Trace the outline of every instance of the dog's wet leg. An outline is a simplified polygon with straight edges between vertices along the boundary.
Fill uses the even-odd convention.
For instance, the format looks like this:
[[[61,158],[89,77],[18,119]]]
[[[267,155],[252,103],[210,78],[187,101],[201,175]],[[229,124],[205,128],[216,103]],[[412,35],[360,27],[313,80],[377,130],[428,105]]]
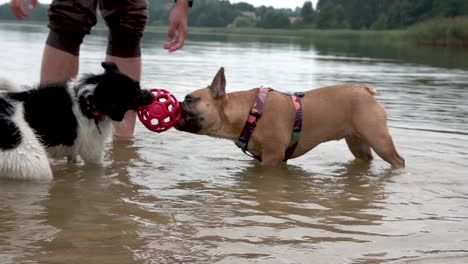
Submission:
[[[283,151],[264,151],[263,155],[262,153],[262,157],[261,166],[264,167],[277,167],[281,164],[285,157],[285,152]]]
[[[405,162],[403,158],[399,155],[395,147],[391,136],[388,131],[380,131],[380,133],[372,133],[366,137],[372,149],[384,160],[391,164],[395,168],[401,168],[405,167]]]
[[[347,144],[350,150],[354,156],[358,159],[360,159],[366,161],[371,161],[373,158],[372,154],[371,149],[368,143],[363,140],[362,137],[357,136],[353,135],[354,136],[349,136],[345,138]]]
[[[9,153],[10,157],[1,159],[3,160],[0,163],[0,177],[3,177],[18,180],[51,180],[53,176],[49,161],[45,153],[36,152],[32,151],[33,155],[26,154],[23,150],[17,150]]]
[[[387,126],[387,116],[383,105],[374,100],[370,101],[363,107],[358,108],[355,113],[354,124],[356,130],[365,142],[384,160],[391,164],[395,168],[403,168],[405,165],[405,161],[397,152]]]

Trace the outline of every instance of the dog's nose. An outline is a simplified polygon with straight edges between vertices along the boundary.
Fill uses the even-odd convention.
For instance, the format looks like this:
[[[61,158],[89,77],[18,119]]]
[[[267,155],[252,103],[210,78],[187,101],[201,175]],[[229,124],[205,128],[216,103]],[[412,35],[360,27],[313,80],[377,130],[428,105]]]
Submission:
[[[180,103],[180,104],[182,112],[183,115],[188,112],[189,112],[188,106],[185,100]]]

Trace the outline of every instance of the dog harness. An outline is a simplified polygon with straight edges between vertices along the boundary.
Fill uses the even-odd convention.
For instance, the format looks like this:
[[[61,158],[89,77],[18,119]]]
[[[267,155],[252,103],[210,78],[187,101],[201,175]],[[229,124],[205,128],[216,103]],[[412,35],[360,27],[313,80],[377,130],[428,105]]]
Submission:
[[[268,93],[271,91],[275,91],[271,88],[260,88],[258,95],[254,104],[250,112],[250,114],[238,140],[235,143],[244,153],[260,161],[261,161],[261,157],[252,154],[247,151],[248,144],[251,136],[256,126],[258,119],[262,116],[264,103]],[[290,95],[296,110],[296,118],[294,124],[292,136],[290,145],[287,149],[285,153],[285,159],[282,161],[287,161],[293,154],[296,148],[300,138],[300,134],[302,127],[303,112],[301,99],[305,94],[301,92],[297,92],[292,95]]]

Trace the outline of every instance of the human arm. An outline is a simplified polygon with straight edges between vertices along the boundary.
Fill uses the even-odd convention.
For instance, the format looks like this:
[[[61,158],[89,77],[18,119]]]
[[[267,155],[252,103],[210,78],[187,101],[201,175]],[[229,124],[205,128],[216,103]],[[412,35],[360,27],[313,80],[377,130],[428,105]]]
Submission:
[[[29,12],[25,9],[24,5],[25,3],[25,0],[15,0],[10,0],[10,8],[13,14],[16,18],[21,20],[24,18],[29,16]],[[26,1],[28,1],[28,7],[29,11],[31,11],[35,8],[37,4],[37,0],[27,0]]]
[[[169,19],[169,27],[165,45],[164,43],[164,48],[171,52],[175,51],[181,48],[184,44],[186,38],[187,30],[187,20],[189,9],[189,1],[185,0],[178,0],[174,8],[171,12]]]

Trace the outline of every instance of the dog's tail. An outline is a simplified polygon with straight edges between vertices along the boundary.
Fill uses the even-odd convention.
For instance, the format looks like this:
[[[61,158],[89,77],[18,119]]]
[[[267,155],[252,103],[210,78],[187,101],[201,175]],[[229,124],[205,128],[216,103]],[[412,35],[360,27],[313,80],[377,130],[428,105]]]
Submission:
[[[0,91],[14,92],[18,92],[21,91],[20,87],[12,83],[12,82],[5,78],[0,78]]]
[[[374,96],[378,94],[378,91],[375,89],[370,87],[364,86],[364,87],[370,94]]]

